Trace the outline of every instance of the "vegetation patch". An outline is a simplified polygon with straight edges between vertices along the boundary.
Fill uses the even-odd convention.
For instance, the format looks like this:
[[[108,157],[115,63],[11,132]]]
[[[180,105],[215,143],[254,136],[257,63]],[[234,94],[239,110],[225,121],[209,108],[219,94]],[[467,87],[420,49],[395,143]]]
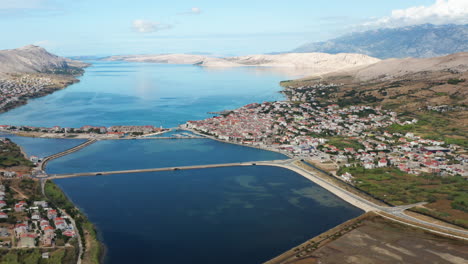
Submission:
[[[52,249],[0,249],[0,263],[11,264],[71,264],[76,263],[75,251],[73,247],[64,247],[66,248]],[[42,253],[48,253],[49,258],[42,258]]]
[[[337,174],[340,175],[348,172],[352,174],[355,180],[355,186],[382,200],[394,205],[398,205],[411,204],[421,202],[428,202],[427,207],[432,207],[431,215],[436,215],[437,218],[468,228],[468,223],[463,219],[468,219],[468,213],[467,209],[468,201],[468,181],[459,176],[442,177],[431,175],[422,175],[418,176],[405,173],[396,168],[385,167],[387,168],[365,169],[362,167],[352,167],[348,168],[341,168]]]
[[[354,148],[354,150],[362,149],[365,147],[357,141],[349,138],[341,137],[330,137],[326,139],[330,140],[326,143],[329,145],[332,145],[339,149],[344,150],[342,149],[349,148]]]
[[[449,79],[447,82],[447,83],[452,85],[456,85],[460,83],[465,82],[465,79],[451,78],[453,79]]]
[[[11,141],[7,138],[3,139],[0,139],[0,168],[8,168],[18,166],[33,167],[33,163],[24,157],[23,153],[21,151],[20,147]]]

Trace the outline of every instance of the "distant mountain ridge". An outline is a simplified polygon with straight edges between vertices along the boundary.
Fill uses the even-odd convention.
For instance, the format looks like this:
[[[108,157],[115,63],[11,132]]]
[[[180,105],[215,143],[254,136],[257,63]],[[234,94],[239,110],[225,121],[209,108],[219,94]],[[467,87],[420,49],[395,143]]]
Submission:
[[[453,25],[455,24],[441,25],[424,24],[420,25],[397,28],[386,28],[364,32],[354,33],[323,42],[315,42],[306,44],[295,49],[291,52],[321,52],[334,54],[341,53],[359,53],[382,59],[391,58],[404,58],[408,57],[423,58],[442,56],[455,53],[468,51],[468,25]]]
[[[226,57],[222,58],[189,54],[166,54],[144,55],[133,55],[113,56],[105,58],[102,60],[111,61],[146,62],[172,64],[190,64],[205,67],[219,68],[226,67],[267,67],[287,71],[291,74],[303,75],[320,74],[357,67],[366,66],[380,61],[381,60],[366,55],[345,53],[339,54],[313,53],[283,53],[285,54],[265,55],[253,55],[234,57]]]
[[[88,66],[88,64],[58,56],[50,53],[43,48],[33,45],[29,45],[16,49],[0,50],[0,74],[11,73],[68,73],[72,74],[84,67]]]

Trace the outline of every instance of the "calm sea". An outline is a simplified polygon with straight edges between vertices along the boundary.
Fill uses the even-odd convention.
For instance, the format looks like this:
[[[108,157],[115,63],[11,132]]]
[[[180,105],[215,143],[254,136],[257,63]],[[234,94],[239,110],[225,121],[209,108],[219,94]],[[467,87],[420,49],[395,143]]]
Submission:
[[[146,63],[104,62],[96,61],[91,67],[87,68],[84,76],[80,78],[80,82],[47,96],[31,100],[28,104],[0,115],[0,124],[42,126],[80,127],[84,125],[109,126],[114,125],[152,125],[168,127],[173,127],[191,120],[203,119],[211,116],[208,112],[219,111],[227,109],[235,109],[248,103],[279,100],[283,98],[280,92],[279,81],[287,79],[288,76],[263,69],[251,68],[210,69],[188,65],[167,65]]]
[[[176,171],[64,179],[55,181],[89,217],[91,221],[97,225],[108,250],[106,263],[113,264],[141,263],[182,264],[256,264],[261,263],[349,219],[360,215],[362,211],[350,205],[296,173],[282,168],[257,166]]]
[[[282,168],[254,166],[101,176],[55,180],[64,191],[89,217],[96,225],[107,247],[106,263],[237,264],[261,263],[344,221],[360,215],[362,211],[350,205],[296,173]],[[193,66],[177,65],[139,64],[119,62],[94,62],[78,83],[48,96],[32,100],[29,104],[0,115],[0,124],[79,127],[85,125],[150,125],[174,127],[187,121],[212,116],[206,112],[236,108],[249,103],[282,99],[278,82],[289,76],[254,68],[243,68],[212,70]],[[255,161],[285,159],[281,154],[204,139],[180,139],[174,140],[155,139],[151,140],[122,140],[100,141],[75,153],[50,162],[47,167],[47,173],[85,172]],[[11,136],[28,154],[43,157],[79,144],[81,140],[26,138]]]
[[[251,161],[274,160],[287,159],[288,157],[278,153],[235,145],[216,141],[208,139],[145,139],[143,140],[111,140],[99,141],[86,148],[62,158],[51,161],[47,166],[47,172],[52,174],[59,173],[94,172],[166,167],[244,162]]]
[[[34,138],[18,136],[10,134],[0,134],[0,137],[6,137],[10,139],[15,143],[21,146],[25,153],[29,156],[33,155],[42,158],[64,151],[80,144],[87,140],[81,139],[62,139],[40,138]]]

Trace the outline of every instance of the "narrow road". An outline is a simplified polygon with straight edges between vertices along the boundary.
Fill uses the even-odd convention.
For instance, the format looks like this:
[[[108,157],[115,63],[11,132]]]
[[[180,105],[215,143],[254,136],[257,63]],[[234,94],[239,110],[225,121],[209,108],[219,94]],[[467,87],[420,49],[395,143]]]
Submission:
[[[436,231],[436,232],[445,234],[449,236],[455,236],[451,233],[460,234],[458,237],[468,241],[468,230],[464,230],[440,225],[425,221],[408,215],[404,213],[405,210],[418,205],[425,204],[423,203],[418,203],[418,204],[390,207],[377,205],[372,202],[328,182],[308,171],[291,163],[288,165],[283,165],[273,164],[270,166],[277,166],[286,168],[295,171],[309,179],[348,202],[366,211],[384,212],[388,214],[411,222],[420,224],[424,226],[429,226],[449,233],[447,233]]]
[[[28,196],[27,196],[19,190],[17,188],[10,186],[10,188],[20,195],[22,198],[23,199],[28,199]]]
[[[75,231],[76,236],[78,241],[79,252],[78,255],[77,264],[81,264],[82,260],[81,258],[84,252],[82,241],[82,239],[79,231],[77,228],[76,222],[75,221],[70,215],[66,214],[66,212],[60,209],[58,210],[63,214],[61,215],[66,215],[72,224]]]

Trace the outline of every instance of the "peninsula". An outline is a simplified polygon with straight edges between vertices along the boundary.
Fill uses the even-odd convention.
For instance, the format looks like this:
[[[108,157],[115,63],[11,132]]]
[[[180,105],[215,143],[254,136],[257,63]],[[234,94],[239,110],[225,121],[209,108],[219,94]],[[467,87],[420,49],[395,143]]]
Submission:
[[[79,81],[76,77],[83,74],[83,68],[90,65],[85,63],[68,59],[51,54],[41,47],[31,45],[16,49],[6,50],[0,50],[0,112],[4,112],[19,106],[26,104],[28,99],[44,96]]]

